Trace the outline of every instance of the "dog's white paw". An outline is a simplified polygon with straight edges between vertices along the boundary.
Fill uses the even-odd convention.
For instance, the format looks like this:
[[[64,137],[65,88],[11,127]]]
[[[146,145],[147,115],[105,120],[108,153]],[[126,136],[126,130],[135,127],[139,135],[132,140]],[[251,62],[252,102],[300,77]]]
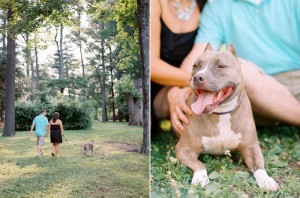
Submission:
[[[279,186],[273,178],[269,177],[265,170],[261,169],[259,169],[254,172],[254,176],[256,180],[257,184],[260,188],[262,188],[266,191],[275,191],[279,189]]]
[[[205,170],[201,170],[199,171],[195,171],[193,176],[192,183],[194,185],[202,184],[201,185],[203,188],[205,185],[209,183],[209,179],[207,173],[207,171]]]

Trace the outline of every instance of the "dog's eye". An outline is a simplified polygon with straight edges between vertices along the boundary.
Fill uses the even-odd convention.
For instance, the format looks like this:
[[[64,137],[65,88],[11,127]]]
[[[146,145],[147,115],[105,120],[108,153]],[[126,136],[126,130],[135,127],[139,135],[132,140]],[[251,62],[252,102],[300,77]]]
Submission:
[[[228,66],[224,65],[217,65],[216,68],[219,69],[226,68]]]

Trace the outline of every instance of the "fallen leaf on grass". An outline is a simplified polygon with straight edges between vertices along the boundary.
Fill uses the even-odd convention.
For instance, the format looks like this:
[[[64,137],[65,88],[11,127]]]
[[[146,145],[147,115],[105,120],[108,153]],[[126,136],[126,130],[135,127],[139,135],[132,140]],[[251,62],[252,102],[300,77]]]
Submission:
[[[275,160],[277,161],[273,161],[273,165],[277,167],[284,167],[288,166],[288,162],[287,161],[279,160]]]
[[[221,177],[221,173],[220,175],[217,171],[213,171],[210,175],[209,173],[209,178],[212,179],[216,179]]]
[[[239,171],[235,173],[234,178],[234,179],[245,178],[249,177],[249,173],[247,172]]]
[[[217,194],[219,193],[221,189],[221,185],[220,184],[215,182],[210,182],[212,183],[207,184],[205,188],[205,196],[212,196],[213,194]]]

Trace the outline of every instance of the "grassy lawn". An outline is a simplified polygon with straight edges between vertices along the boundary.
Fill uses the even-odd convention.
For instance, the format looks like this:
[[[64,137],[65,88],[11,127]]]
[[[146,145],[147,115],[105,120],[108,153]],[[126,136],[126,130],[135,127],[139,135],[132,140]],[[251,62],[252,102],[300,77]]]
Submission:
[[[174,161],[176,140],[170,132],[162,132],[159,137],[152,139],[151,146],[151,198],[162,197],[241,197],[245,198],[250,197],[300,197],[300,129],[289,126],[280,126],[275,128],[263,128],[258,130],[259,138],[265,160],[265,167],[270,176],[274,178],[280,186],[280,190],[273,193],[266,193],[258,188],[254,178],[249,170],[242,161],[241,156],[237,153],[233,153],[232,157],[226,156],[221,156],[201,155],[199,159],[205,164],[209,174],[210,182],[205,189],[200,186],[195,187],[190,185],[192,176],[192,171],[178,162]]]
[[[141,146],[143,129],[140,127],[134,127],[130,126],[126,123],[109,123],[94,123],[93,127],[89,130],[65,131],[65,136],[69,142],[64,141],[60,146],[60,152],[57,158],[51,156],[51,146],[50,139],[48,136],[44,150],[44,157],[36,158],[36,140],[35,136],[30,137],[29,132],[17,132],[16,137],[0,137],[0,197],[107,197],[149,197],[149,157],[145,155],[134,152]],[[82,144],[92,139],[95,141],[94,156],[89,155],[85,157]]]

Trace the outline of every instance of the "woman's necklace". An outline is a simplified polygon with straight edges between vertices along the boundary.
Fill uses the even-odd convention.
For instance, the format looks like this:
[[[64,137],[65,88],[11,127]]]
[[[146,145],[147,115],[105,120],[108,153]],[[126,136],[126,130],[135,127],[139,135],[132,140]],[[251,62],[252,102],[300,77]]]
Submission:
[[[173,5],[176,10],[178,19],[185,21],[190,19],[196,6],[196,4],[195,0],[190,0],[190,5],[188,7],[182,8],[182,5],[180,0],[175,0],[174,4]]]

